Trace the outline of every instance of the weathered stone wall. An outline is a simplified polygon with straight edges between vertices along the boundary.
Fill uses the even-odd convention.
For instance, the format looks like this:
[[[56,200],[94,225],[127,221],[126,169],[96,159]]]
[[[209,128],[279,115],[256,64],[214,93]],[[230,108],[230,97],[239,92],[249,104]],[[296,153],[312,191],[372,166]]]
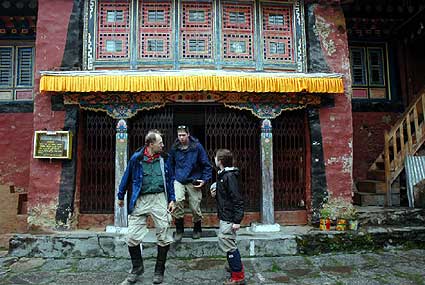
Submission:
[[[330,196],[341,196],[351,199],[352,185],[353,152],[352,147],[352,134],[353,136],[351,109],[351,82],[348,45],[344,14],[340,6],[329,6],[325,4],[307,4],[306,9],[308,20],[307,32],[308,30],[307,45],[309,52],[309,72],[331,72],[343,74],[344,78],[345,94],[334,95],[334,102],[333,106],[325,106],[320,109],[320,124],[322,137],[324,164],[326,169],[326,173],[327,191]]]
[[[379,112],[353,112],[353,129],[354,133],[353,137],[354,153],[353,175],[354,181],[362,180],[367,178],[367,172],[369,168],[384,148],[384,134],[385,130],[389,130],[394,122],[398,119],[399,115],[398,113]]]
[[[18,214],[25,214],[25,194],[28,190],[30,169],[29,164],[33,142],[32,140],[33,128],[33,113],[6,113],[0,113],[0,134],[1,138],[0,143],[0,178],[0,193],[1,197],[0,204],[0,234],[14,232],[24,232],[26,228],[25,216],[18,216]]]
[[[27,191],[29,183],[29,164],[33,142],[32,143],[33,127],[33,113],[0,113],[0,137],[1,135],[0,146],[1,151],[0,154],[0,185],[7,186],[13,186],[16,188],[21,188],[20,192],[24,192]]]
[[[39,94],[39,83],[40,75],[39,71],[46,70],[58,70],[62,63],[70,18],[73,7],[73,1],[63,0],[40,0],[38,3],[38,12],[36,46],[35,83],[34,116],[34,130],[62,130],[64,126],[65,115],[65,111],[52,111],[51,100],[51,94]],[[38,228],[49,228],[55,226],[55,217],[58,200],[58,193],[61,177],[62,165],[62,161],[52,160],[31,159],[30,168],[30,178],[28,198],[28,219],[29,225]]]

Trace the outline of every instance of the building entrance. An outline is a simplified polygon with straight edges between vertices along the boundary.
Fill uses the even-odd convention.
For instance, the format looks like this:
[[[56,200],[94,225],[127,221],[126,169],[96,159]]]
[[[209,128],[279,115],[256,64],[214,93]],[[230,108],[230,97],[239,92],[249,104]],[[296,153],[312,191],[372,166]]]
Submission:
[[[247,111],[236,110],[227,108],[221,105],[205,105],[173,104],[163,108],[140,112],[128,120],[128,130],[129,156],[138,148],[144,145],[144,137],[149,129],[159,129],[164,135],[165,150],[169,150],[176,138],[176,130],[179,125],[188,125],[192,135],[200,141],[206,150],[212,164],[215,151],[220,148],[227,148],[233,151],[235,156],[235,164],[241,171],[241,187],[244,198],[246,211],[260,212],[261,194],[260,120]],[[84,148],[83,154],[80,199],[80,213],[113,213],[114,208],[115,150],[115,127],[116,121],[103,113],[89,112],[84,112],[83,121],[85,132],[83,144]],[[277,118],[273,120],[273,138],[275,206],[275,210],[294,210],[305,209],[306,184],[305,175],[306,171],[305,166],[305,111],[300,111],[284,113]],[[204,191],[202,209],[205,213],[214,212],[216,208],[215,201],[207,192],[208,186]],[[215,170],[212,178],[215,182]]]

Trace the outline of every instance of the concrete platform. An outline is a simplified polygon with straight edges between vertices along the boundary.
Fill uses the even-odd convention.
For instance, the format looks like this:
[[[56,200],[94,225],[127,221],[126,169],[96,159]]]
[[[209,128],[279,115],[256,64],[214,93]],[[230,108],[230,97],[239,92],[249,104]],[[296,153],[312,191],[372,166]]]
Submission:
[[[309,255],[331,252],[361,250],[371,250],[394,246],[424,244],[425,240],[425,226],[409,227],[366,227],[354,232],[323,231],[307,226],[289,226],[281,228],[281,232],[267,233],[254,233],[244,229],[240,230],[238,238],[238,246],[243,256],[258,257],[273,256],[296,255],[300,254]],[[73,258],[104,257],[117,258],[128,257],[127,249],[123,235],[100,232],[81,232],[67,232],[45,235],[38,235],[22,234],[13,236],[10,241],[9,254],[16,257]],[[208,237],[197,240],[184,237],[181,243],[173,244],[170,253],[170,257],[187,258],[222,256],[223,254],[218,247],[216,237]],[[150,231],[143,243],[144,256],[151,257],[156,256],[156,244],[154,232]]]
[[[306,226],[281,226],[279,232],[253,232],[249,227],[241,229],[238,233],[238,246],[243,256],[252,257],[263,257],[301,255],[312,255],[333,252],[346,252],[362,250],[371,250],[401,246],[423,246],[425,242],[425,209],[394,208],[386,209],[375,207],[361,208],[360,215],[360,227],[358,231],[339,232],[335,231],[320,231],[318,227]],[[42,235],[30,234],[18,234],[11,237],[9,244],[9,254],[16,257],[73,258],[104,257],[109,258],[128,258],[128,253],[124,233],[113,233],[101,231],[65,231]],[[204,229],[203,237],[198,240],[192,240],[190,230],[187,230],[181,243],[173,244],[170,251],[170,257],[187,258],[214,257],[223,255],[218,246],[215,233],[216,229]],[[144,240],[143,245],[144,256],[149,257],[156,256],[156,240],[154,232],[151,230]]]

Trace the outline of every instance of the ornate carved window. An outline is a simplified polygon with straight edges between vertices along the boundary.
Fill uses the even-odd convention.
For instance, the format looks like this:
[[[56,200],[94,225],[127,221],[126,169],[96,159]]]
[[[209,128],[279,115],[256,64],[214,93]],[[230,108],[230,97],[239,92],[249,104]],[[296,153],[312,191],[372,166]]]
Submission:
[[[120,0],[122,1],[99,1],[98,5],[97,46],[96,58],[100,60],[128,59],[129,57],[130,24],[130,14],[129,16],[130,6],[128,1]]]
[[[148,68],[175,69],[204,65],[210,68],[240,67],[255,70],[261,70],[269,68],[297,71],[305,71],[304,14],[301,0],[291,0],[279,2],[270,2],[259,0],[206,0],[200,1],[182,0],[88,0],[87,11],[85,61],[87,69],[114,68],[144,69]]]
[[[245,4],[234,2],[229,3],[225,2],[222,6],[222,27],[223,59],[232,61],[243,60],[254,60],[254,7],[254,3],[249,3]]]
[[[139,0],[139,31],[140,45],[138,57],[140,59],[172,59],[172,52],[171,45],[173,32],[172,21],[172,1],[145,1]]]
[[[181,40],[181,59],[213,59],[213,27],[214,23],[213,18],[213,7],[212,2],[182,1],[181,26],[180,30]]]
[[[287,4],[278,6],[270,4],[264,4],[262,7],[262,13],[263,51],[264,61],[272,63],[280,62],[295,63],[294,55],[293,36],[293,11],[292,6]]]

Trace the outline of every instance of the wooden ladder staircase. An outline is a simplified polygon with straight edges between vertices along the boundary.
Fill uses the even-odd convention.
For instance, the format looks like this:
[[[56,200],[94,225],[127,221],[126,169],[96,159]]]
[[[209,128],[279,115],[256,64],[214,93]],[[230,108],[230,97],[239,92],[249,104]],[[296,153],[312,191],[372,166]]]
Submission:
[[[420,94],[415,101],[411,103],[402,116],[393,126],[391,130],[385,132],[385,138],[384,149],[371,166],[368,171],[367,180],[357,182],[357,192],[354,193],[354,203],[364,206],[400,206],[400,185],[397,184],[396,180],[404,168],[404,163],[406,155],[414,155],[425,142],[425,88]]]

